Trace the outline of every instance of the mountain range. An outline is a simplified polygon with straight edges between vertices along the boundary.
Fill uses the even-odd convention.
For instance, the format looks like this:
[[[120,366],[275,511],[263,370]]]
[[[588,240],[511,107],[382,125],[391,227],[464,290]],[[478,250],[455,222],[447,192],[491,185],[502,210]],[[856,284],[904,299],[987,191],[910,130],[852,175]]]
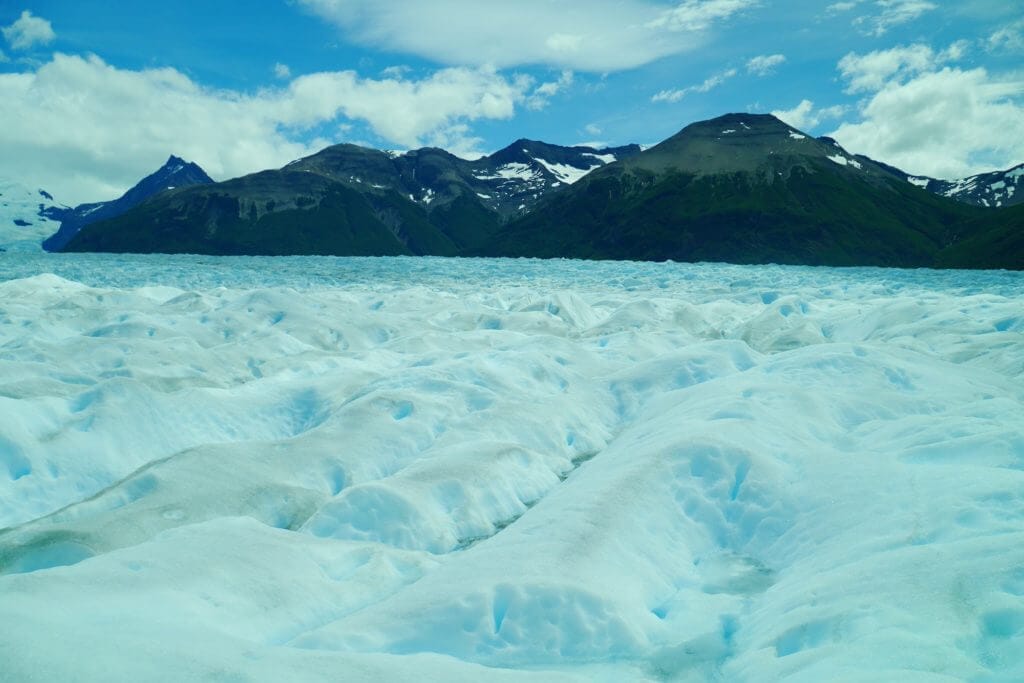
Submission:
[[[480,252],[484,255],[599,258],[660,259],[844,266],[856,265],[922,267],[935,265],[941,253],[951,264],[960,262],[954,246],[965,238],[985,231],[994,209],[972,206],[936,195],[895,176],[890,169],[868,159],[851,155],[832,139],[815,139],[768,115],[733,114],[693,124],[644,153],[596,171],[523,218],[508,225]]]
[[[464,255],[700,260],[848,265],[988,267],[1022,268],[1023,192],[1017,191],[1024,166],[952,182],[909,175],[893,167],[846,151],[831,138],[813,138],[768,115],[732,114],[691,125],[647,151],[636,145],[604,149],[559,146],[522,139],[491,155],[470,162],[433,147],[397,154],[342,143],[276,169],[214,184],[200,168],[175,158],[116,202],[78,207],[64,214],[60,232],[45,243],[47,248],[71,251],[182,252],[219,254]],[[188,176],[169,182],[167,171],[188,168]]]
[[[230,254],[325,254],[370,255],[425,254],[456,255],[481,246],[502,225],[528,213],[548,193],[572,183],[599,166],[641,153],[638,145],[607,149],[560,146],[520,139],[506,148],[479,160],[466,160],[434,147],[397,154],[342,143],[282,167],[211,185],[194,186],[162,194],[130,211],[85,232],[66,246],[71,251],[164,251]]]

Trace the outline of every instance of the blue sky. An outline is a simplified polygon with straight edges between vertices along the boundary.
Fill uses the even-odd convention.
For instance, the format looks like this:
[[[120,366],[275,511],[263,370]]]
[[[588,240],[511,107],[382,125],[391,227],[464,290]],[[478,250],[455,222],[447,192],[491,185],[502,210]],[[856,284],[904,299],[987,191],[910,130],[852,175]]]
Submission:
[[[218,180],[276,166],[340,141],[398,150],[433,144],[466,156],[494,151],[522,136],[562,144],[655,143],[694,121],[733,111],[771,112],[810,134],[836,136],[847,148],[920,174],[951,178],[1024,163],[1024,7],[1016,0],[852,0],[819,3],[796,0],[490,0],[302,0],[137,2],[0,0],[0,176],[48,189],[66,204],[113,198],[174,153],[197,162]]]

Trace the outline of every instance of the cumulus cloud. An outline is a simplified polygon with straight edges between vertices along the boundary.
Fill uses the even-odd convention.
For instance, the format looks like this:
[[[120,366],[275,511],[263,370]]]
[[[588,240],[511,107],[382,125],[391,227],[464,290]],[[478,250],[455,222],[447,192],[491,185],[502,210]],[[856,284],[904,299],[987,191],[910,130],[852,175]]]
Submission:
[[[773,73],[776,67],[780,65],[786,61],[786,57],[781,54],[775,54],[771,55],[760,55],[753,58],[748,61],[746,67],[748,72],[760,76],[764,76]]]
[[[950,50],[932,54],[930,61],[927,52],[917,50],[914,57],[893,62],[873,62],[869,69],[854,56],[840,62],[840,72],[849,80],[851,91],[868,93],[860,106],[859,121],[843,123],[831,135],[848,149],[897,166],[910,173],[949,179],[959,178],[980,172],[1009,167],[1024,161],[1024,84],[1017,78],[994,77],[982,68],[964,70],[940,63]]]
[[[49,21],[35,16],[28,10],[24,10],[18,19],[10,25],[1,29],[5,39],[13,50],[25,50],[37,45],[44,45],[53,42],[56,36]]]
[[[887,83],[893,80],[902,81],[913,75],[930,70],[947,63],[960,60],[966,53],[969,47],[967,41],[957,41],[944,50],[936,51],[927,45],[916,44],[871,52],[863,55],[850,53],[843,57],[838,64],[838,68],[843,78],[847,81],[846,92],[851,94],[879,90]]]
[[[863,55],[850,52],[839,61],[838,68],[842,76],[847,82],[846,93],[856,93],[880,89],[890,79],[924,71],[935,63],[935,53],[930,47],[918,44],[871,52]]]
[[[66,204],[112,198],[158,166],[172,152],[197,162],[216,178],[225,178],[280,165],[338,140],[312,139],[313,131],[357,121],[396,146],[408,148],[438,143],[470,155],[478,142],[468,124],[481,119],[508,119],[529,95],[532,82],[526,77],[507,78],[490,68],[445,68],[417,81],[400,78],[368,79],[350,71],[317,73],[298,77],[284,86],[253,93],[206,89],[175,69],[122,70],[107,64],[100,57],[59,55],[31,72],[0,74],[0,146],[7,152],[0,157],[0,175],[42,184]]]
[[[759,0],[683,0],[666,5],[665,0],[591,0],[587,2],[552,2],[548,0],[500,0],[484,3],[473,0],[438,0],[428,3],[417,0],[299,0],[306,8],[341,28],[348,38],[366,45],[381,46],[448,64],[487,64],[503,67],[544,64],[563,69],[590,72],[608,72],[633,68],[666,56],[700,48],[710,30],[756,4]]]
[[[679,101],[691,93],[705,93],[719,86],[729,79],[736,75],[737,69],[729,69],[711,76],[699,84],[680,89],[669,89],[660,91],[650,98],[653,103],[663,102],[673,103]]]
[[[775,110],[770,113],[794,128],[805,131],[811,131],[824,121],[839,118],[848,110],[844,105],[837,105],[816,109],[812,101],[804,98],[797,106],[789,110]]]

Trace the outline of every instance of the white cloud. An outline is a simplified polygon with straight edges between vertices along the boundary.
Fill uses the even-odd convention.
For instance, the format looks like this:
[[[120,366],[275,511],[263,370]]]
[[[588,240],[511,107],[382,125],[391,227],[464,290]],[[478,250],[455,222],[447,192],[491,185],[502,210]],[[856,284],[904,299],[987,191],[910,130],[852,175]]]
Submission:
[[[926,12],[937,9],[937,5],[927,0],[877,0],[874,4],[880,10],[876,15],[859,17],[854,23],[866,27],[866,32],[876,37],[880,37],[895,27],[913,21]]]
[[[866,100],[861,109],[859,122],[842,124],[832,135],[847,149],[894,165],[910,173],[953,179],[989,170],[1007,168],[1024,161],[1024,81],[995,79],[984,69],[963,70],[947,67],[903,79],[898,76],[884,84]]]
[[[341,28],[349,40],[416,55],[442,63],[509,66],[544,64],[573,71],[608,72],[633,68],[666,56],[697,49],[707,40],[707,32],[745,9],[758,4],[758,0],[679,0],[666,6],[665,0],[591,0],[587,2],[554,2],[550,0],[497,0],[485,3],[474,0],[437,0],[428,3],[418,0],[299,0],[306,8]]]
[[[770,113],[794,128],[805,131],[813,130],[824,121],[838,118],[846,112],[847,108],[841,105],[837,105],[819,109],[814,108],[813,101],[804,98],[795,108],[788,110],[775,110]]]
[[[850,94],[878,90],[891,80],[901,81],[920,73],[934,69],[944,64],[961,60],[969,48],[968,42],[961,40],[938,52],[926,45],[916,44],[871,52],[863,55],[850,53],[843,57],[838,64],[839,71],[848,84],[845,91]]]
[[[593,136],[597,136],[602,135],[603,131],[601,127],[593,123],[591,123],[584,126],[584,130],[588,135]]]
[[[987,47],[990,51],[997,52],[1024,53],[1024,20],[1020,20],[1007,26],[1001,28],[991,34],[987,41]]]
[[[532,110],[539,110],[547,106],[549,99],[570,86],[574,81],[574,75],[572,71],[568,70],[563,70],[557,80],[543,83],[536,87],[526,102],[527,107]]]
[[[771,55],[760,55],[753,58],[748,61],[746,66],[748,73],[752,73],[760,76],[764,76],[774,72],[775,68],[786,61],[786,57],[781,54],[775,54]]]
[[[871,52],[864,55],[849,53],[840,60],[838,67],[843,78],[848,82],[845,92],[856,93],[880,89],[889,79],[920,72],[932,67],[935,62],[935,53],[929,46],[916,44]]]
[[[335,141],[310,138],[315,127],[359,121],[396,146],[408,148],[440,143],[466,155],[479,143],[468,127],[476,119],[508,119],[526,99],[532,82],[522,77],[509,79],[488,68],[446,68],[420,80],[362,78],[350,71],[304,75],[281,87],[250,94],[205,88],[174,69],[123,70],[109,65],[96,56],[80,57],[59,54],[33,71],[0,74],[0,149],[0,175],[45,187],[66,203],[112,198],[158,166],[171,152],[195,161],[218,179],[281,165]]]
[[[674,8],[662,11],[657,18],[648,23],[649,28],[663,28],[673,31],[704,31],[711,27],[715,22],[726,19],[739,12],[750,7],[756,3],[749,0],[686,0]]]
[[[714,75],[708,78],[700,84],[680,89],[669,89],[660,91],[651,97],[651,101],[656,103],[661,102],[667,102],[672,103],[677,102],[692,93],[706,93],[722,84],[727,80],[736,75],[737,69],[730,69]]]
[[[290,68],[286,65],[282,63],[276,63],[273,68],[273,70],[275,77],[282,80],[286,80],[291,78],[291,72]]]
[[[846,0],[848,1],[837,2],[830,5],[825,9],[830,12],[843,12],[853,10],[860,2],[860,0]]]
[[[37,45],[44,45],[53,42],[56,36],[49,21],[32,15],[30,11],[24,10],[18,19],[9,26],[2,28],[3,35],[13,50],[25,50]]]
[[[6,55],[2,49],[0,49],[0,63],[6,63],[10,61],[9,57]]]

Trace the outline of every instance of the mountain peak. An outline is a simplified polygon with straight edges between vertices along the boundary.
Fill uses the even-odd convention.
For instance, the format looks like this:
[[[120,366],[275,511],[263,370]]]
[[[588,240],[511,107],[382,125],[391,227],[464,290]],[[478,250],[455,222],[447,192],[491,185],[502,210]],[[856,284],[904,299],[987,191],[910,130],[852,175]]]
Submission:
[[[172,154],[168,158],[168,159],[163,166],[168,166],[182,164],[188,163],[185,160]]]
[[[186,161],[172,154],[164,165],[140,181],[116,200],[79,205],[60,214],[61,225],[58,231],[43,241],[42,246],[46,251],[60,251],[85,225],[118,216],[152,196],[164,191],[200,184],[206,184],[215,182],[197,164]]]
[[[832,140],[815,138],[802,132],[770,114],[732,113],[690,124],[671,137],[627,161],[626,166],[658,173],[674,171],[697,176],[738,173],[748,173],[768,183],[798,167],[808,170],[819,162],[845,167],[845,171],[861,173],[865,177],[876,177],[885,173],[870,164],[864,164]]]

